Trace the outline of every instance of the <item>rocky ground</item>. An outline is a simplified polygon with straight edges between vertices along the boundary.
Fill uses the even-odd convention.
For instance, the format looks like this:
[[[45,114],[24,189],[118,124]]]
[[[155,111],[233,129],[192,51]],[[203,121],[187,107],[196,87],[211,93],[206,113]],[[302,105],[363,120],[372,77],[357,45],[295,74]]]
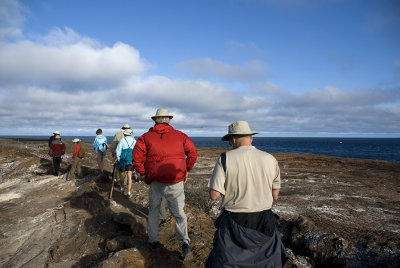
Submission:
[[[83,144],[88,154],[83,161],[83,177],[73,181],[64,180],[71,163],[72,143],[67,141],[67,153],[63,160],[61,177],[53,176],[51,170],[51,160],[48,155],[46,141],[22,141],[0,140],[0,267],[202,267],[211,249],[214,232],[213,220],[218,212],[218,203],[209,204],[207,183],[217,158],[224,148],[198,148],[198,161],[189,176],[186,191],[188,226],[194,260],[185,263],[180,256],[180,246],[174,234],[174,220],[169,215],[168,224],[160,229],[160,236],[164,249],[159,253],[152,253],[145,246],[146,238],[146,218],[148,206],[147,185],[143,183],[134,183],[133,199],[128,199],[115,190],[110,200],[109,195],[111,183],[110,176],[98,173],[91,144]],[[272,209],[280,216],[278,225],[290,258],[285,267],[400,267],[400,164],[381,161],[350,159],[308,154],[273,153],[280,163],[282,182],[280,198]],[[112,160],[109,154],[106,160],[107,172],[112,172]]]

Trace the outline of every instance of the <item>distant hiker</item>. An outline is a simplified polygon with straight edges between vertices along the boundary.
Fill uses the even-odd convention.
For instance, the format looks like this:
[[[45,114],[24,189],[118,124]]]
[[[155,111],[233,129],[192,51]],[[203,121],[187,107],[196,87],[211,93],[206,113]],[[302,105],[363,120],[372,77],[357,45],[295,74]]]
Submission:
[[[190,240],[188,235],[187,224],[187,217],[184,211],[185,200],[184,187],[184,183],[187,179],[188,173],[192,168],[197,158],[197,151],[191,139],[184,133],[174,129],[169,123],[173,116],[169,115],[167,109],[158,109],[155,116],[151,117],[155,122],[155,126],[151,128],[139,138],[134,148],[133,155],[133,163],[134,167],[141,175],[145,175],[145,183],[150,184],[149,195],[149,210],[147,227],[148,235],[147,247],[153,251],[160,251],[162,247],[159,241],[159,218],[160,206],[163,196],[167,201],[169,210],[176,220],[175,228],[177,237],[181,242],[183,256],[185,260],[191,260],[193,257],[189,245]]]
[[[60,176],[60,171],[61,157],[65,154],[66,148],[65,144],[61,141],[60,135],[56,134],[54,139],[50,145],[49,151],[49,155],[52,157],[53,161],[53,167],[54,175],[57,176],[57,175]]]
[[[48,145],[50,148],[50,145],[55,138],[56,135],[60,135],[59,131],[54,131],[52,136],[50,136],[48,141]]]
[[[111,146],[112,158],[116,157],[116,149],[119,142],[124,136],[123,132],[127,129],[131,129],[130,125],[128,124],[124,124],[120,131],[117,132],[114,137]],[[136,171],[134,169],[132,172],[132,176],[133,176],[135,181],[138,181],[138,176]],[[118,171],[116,175],[116,179],[120,178],[120,181],[123,181],[124,178],[121,179],[120,172]],[[131,137],[134,138],[133,131],[132,132]]]
[[[127,190],[127,197],[131,199],[132,176],[132,172],[133,168],[132,163],[132,151],[137,141],[132,137],[132,129],[125,129],[123,132],[124,136],[119,142],[117,147],[116,152],[118,163],[118,170],[122,173],[127,172],[128,187]],[[123,180],[124,176],[120,176],[120,192],[124,195],[124,184]]]
[[[216,200],[223,197],[221,206],[225,209],[215,222],[216,231],[214,236],[213,247],[206,262],[206,267],[282,267],[287,256],[278,231],[275,224],[276,216],[271,210],[273,201],[278,199],[281,184],[280,171],[277,160],[271,155],[252,146],[252,135],[259,133],[251,131],[247,121],[237,121],[228,126],[228,134],[222,137],[221,141],[228,141],[233,149],[222,154],[216,164],[209,184],[211,200]]]
[[[80,139],[76,138],[71,141],[74,143],[74,146],[72,158],[73,162],[72,163],[71,168],[68,174],[67,179],[68,180],[74,180],[76,177],[76,172],[78,177],[81,177],[82,173],[81,168],[81,160],[84,156],[84,150],[81,144],[80,143]]]
[[[98,166],[101,172],[105,171],[104,170],[104,165],[103,160],[106,155],[107,147],[108,149],[107,139],[102,133],[102,129],[97,129],[96,134],[97,135],[94,141],[93,146],[94,149],[96,153],[96,157]]]

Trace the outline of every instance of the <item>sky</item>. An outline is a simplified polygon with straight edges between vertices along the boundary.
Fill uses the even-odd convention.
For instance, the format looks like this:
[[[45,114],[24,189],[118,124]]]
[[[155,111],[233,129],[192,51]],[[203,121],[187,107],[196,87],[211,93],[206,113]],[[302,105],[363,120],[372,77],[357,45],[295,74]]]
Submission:
[[[67,136],[95,135],[97,129],[102,128],[105,135],[113,135],[126,123],[130,124],[136,135],[141,135],[155,124],[151,119],[158,108],[167,109],[173,117],[171,125],[191,136],[222,136],[228,132],[228,125],[236,121],[248,121],[252,130],[260,132],[259,136],[276,137],[400,137],[400,1],[392,0],[135,0],[0,0],[0,135],[50,135],[56,130]]]

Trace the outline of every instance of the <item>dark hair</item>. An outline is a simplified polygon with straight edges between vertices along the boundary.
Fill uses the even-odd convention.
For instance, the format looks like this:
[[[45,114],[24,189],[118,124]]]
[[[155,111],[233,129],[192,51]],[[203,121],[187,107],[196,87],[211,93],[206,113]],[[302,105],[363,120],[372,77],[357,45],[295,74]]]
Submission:
[[[102,134],[102,129],[98,128],[100,129],[97,129],[96,133],[97,135]]]

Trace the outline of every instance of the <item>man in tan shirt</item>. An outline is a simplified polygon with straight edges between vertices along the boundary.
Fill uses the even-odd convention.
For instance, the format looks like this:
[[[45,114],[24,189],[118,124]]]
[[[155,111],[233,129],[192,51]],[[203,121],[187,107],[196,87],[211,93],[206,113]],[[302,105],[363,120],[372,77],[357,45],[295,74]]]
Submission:
[[[227,266],[238,267],[247,264],[251,264],[255,267],[278,267],[283,265],[286,253],[275,225],[275,215],[271,210],[273,201],[278,199],[281,184],[280,171],[277,160],[269,153],[259,150],[252,145],[252,135],[259,133],[251,131],[247,121],[238,121],[231,124],[228,128],[228,134],[222,137],[223,142],[228,140],[233,149],[222,154],[215,166],[209,185],[211,199],[216,200],[222,197],[222,206],[224,210],[215,223],[217,230],[214,237],[213,248],[206,262],[206,267],[223,267]],[[267,266],[273,264],[277,266]]]

